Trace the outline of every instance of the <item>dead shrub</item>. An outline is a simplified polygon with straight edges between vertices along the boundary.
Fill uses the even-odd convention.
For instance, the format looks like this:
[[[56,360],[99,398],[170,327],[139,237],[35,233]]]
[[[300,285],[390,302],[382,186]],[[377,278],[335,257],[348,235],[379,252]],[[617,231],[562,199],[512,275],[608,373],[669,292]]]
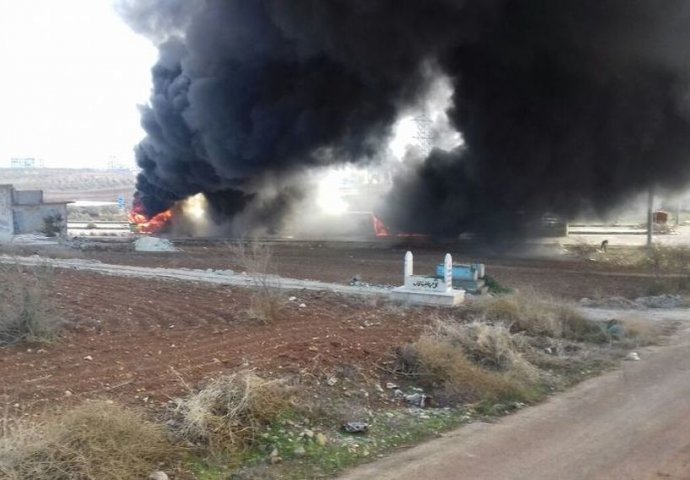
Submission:
[[[250,445],[261,427],[271,423],[289,407],[288,391],[286,386],[278,381],[266,380],[250,372],[244,372],[213,379],[199,391],[190,393],[187,397],[177,400],[173,413],[177,433],[184,439],[193,443],[207,447],[209,452],[214,455],[238,452]]]
[[[24,342],[49,342],[56,338],[64,324],[54,313],[49,291],[49,285],[53,276],[52,267],[46,266],[27,268],[17,265],[0,265],[0,346]]]
[[[521,335],[512,334],[507,327],[501,324],[494,325],[476,321],[464,324],[448,319],[435,321],[418,341],[399,350],[399,358],[402,369],[428,388],[433,388],[437,398],[445,398],[449,403],[464,402],[494,402],[506,400],[530,400],[534,398],[541,379],[541,371],[522,357],[522,351],[531,348]]]
[[[13,480],[139,480],[158,468],[161,462],[169,461],[175,453],[175,448],[167,438],[164,428],[149,421],[137,411],[102,401],[85,404],[62,415],[53,417],[37,428],[27,428],[15,429],[0,446],[0,473],[6,478]]]
[[[656,321],[641,317],[631,316],[618,322],[622,328],[622,342],[634,347],[653,345],[660,343],[661,339],[669,328],[668,324],[660,323]]]
[[[445,340],[426,335],[422,337],[416,342],[403,350],[403,355],[408,367],[421,384],[429,388],[437,389],[443,399],[449,402],[492,402],[511,399],[516,400],[525,398],[525,392],[522,385],[517,382],[513,382],[507,375],[482,367],[471,360],[462,349]]]
[[[238,242],[230,248],[239,263],[251,280],[252,292],[250,299],[250,305],[246,313],[249,319],[266,324],[270,323],[279,317],[283,303],[283,296],[281,292],[278,277],[269,273],[272,257],[272,252],[270,247],[255,242],[251,243],[250,249],[243,243]]]
[[[433,331],[433,337],[441,339],[459,348],[475,363],[489,369],[497,371],[508,372],[514,377],[529,383],[536,381],[539,377],[538,370],[523,358],[522,352],[530,348],[526,341],[519,335],[511,334],[507,327],[500,324],[494,325],[476,321],[466,324],[447,321],[437,321]]]
[[[266,325],[271,323],[279,317],[282,306],[282,296],[277,290],[263,290],[258,293],[255,293],[250,296],[250,305],[246,312],[247,319]]]
[[[490,323],[502,322],[508,325],[511,332],[524,332],[529,335],[538,336],[545,336],[582,341],[601,342],[606,340],[606,335],[602,327],[596,322],[588,320],[578,312],[574,306],[544,294],[539,294],[532,290],[527,290],[499,297],[489,297],[476,302],[469,308]]]
[[[4,405],[3,414],[0,418],[0,478],[11,480],[20,480],[14,467],[21,458],[24,451],[41,439],[40,435],[37,428],[27,423],[26,419],[20,416],[10,414],[9,405]]]

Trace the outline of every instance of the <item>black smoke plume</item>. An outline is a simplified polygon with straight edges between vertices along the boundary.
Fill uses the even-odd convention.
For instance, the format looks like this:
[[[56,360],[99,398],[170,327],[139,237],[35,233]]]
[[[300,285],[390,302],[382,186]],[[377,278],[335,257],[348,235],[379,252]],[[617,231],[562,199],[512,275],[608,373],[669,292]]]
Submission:
[[[121,2],[120,10],[137,31],[148,35],[159,44],[160,58],[153,70],[154,85],[150,104],[142,109],[142,123],[148,135],[136,149],[141,172],[137,186],[148,213],[155,213],[190,195],[204,191],[231,216],[249,206],[263,177],[297,176],[304,168],[346,162],[367,161],[382,147],[399,112],[415,104],[437,71],[449,77],[454,89],[450,118],[466,143],[452,152],[433,151],[427,160],[399,176],[384,209],[385,218],[403,230],[451,235],[467,229],[493,231],[546,211],[571,215],[587,207],[603,211],[651,185],[674,188],[687,184],[690,177],[690,1],[677,0],[299,0],[142,0]]]

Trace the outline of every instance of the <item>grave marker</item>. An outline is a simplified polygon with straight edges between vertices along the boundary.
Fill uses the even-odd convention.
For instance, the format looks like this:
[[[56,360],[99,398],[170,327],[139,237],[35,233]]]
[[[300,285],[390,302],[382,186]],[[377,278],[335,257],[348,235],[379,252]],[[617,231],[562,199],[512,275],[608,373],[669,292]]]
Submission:
[[[452,284],[453,280],[453,269],[452,258],[450,254],[446,254],[444,258],[444,270],[443,275],[414,275],[413,255],[411,251],[407,251],[404,257],[404,282],[403,286],[393,290],[391,293],[392,298],[408,303],[432,305],[451,306],[462,303],[464,299],[465,291],[461,289],[454,289]]]
[[[406,279],[411,276],[413,275],[413,255],[411,251],[407,251],[405,255],[404,262],[404,278]]]
[[[447,253],[444,259],[444,281],[446,285],[446,291],[452,291],[452,270],[453,266],[451,254]]]

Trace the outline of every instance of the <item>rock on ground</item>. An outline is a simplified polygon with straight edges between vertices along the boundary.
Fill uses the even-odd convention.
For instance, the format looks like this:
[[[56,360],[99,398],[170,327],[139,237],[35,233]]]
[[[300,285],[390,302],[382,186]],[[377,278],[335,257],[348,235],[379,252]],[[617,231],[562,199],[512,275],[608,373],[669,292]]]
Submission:
[[[168,476],[165,472],[161,471],[158,471],[151,473],[148,478],[148,480],[169,480]]]
[[[135,250],[141,252],[173,252],[178,251],[169,240],[150,236],[138,238],[134,243]]]

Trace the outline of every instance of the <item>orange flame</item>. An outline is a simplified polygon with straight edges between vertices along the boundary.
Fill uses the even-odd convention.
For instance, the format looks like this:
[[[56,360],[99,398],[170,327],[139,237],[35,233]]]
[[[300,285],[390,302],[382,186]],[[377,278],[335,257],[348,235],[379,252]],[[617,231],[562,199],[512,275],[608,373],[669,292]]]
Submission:
[[[394,236],[398,238],[419,239],[431,239],[430,235],[425,234],[413,233],[399,232],[392,236],[390,229],[379,218],[372,214],[372,218],[374,231],[376,238],[388,238]]]
[[[157,214],[152,217],[149,217],[143,213],[143,207],[135,201],[132,211],[129,214],[129,222],[135,231],[139,233],[152,234],[161,231],[170,221],[173,215],[172,209],[167,210]]]
[[[389,237],[390,233],[388,229],[385,225],[379,218],[372,214],[373,225],[374,231],[376,237]]]

